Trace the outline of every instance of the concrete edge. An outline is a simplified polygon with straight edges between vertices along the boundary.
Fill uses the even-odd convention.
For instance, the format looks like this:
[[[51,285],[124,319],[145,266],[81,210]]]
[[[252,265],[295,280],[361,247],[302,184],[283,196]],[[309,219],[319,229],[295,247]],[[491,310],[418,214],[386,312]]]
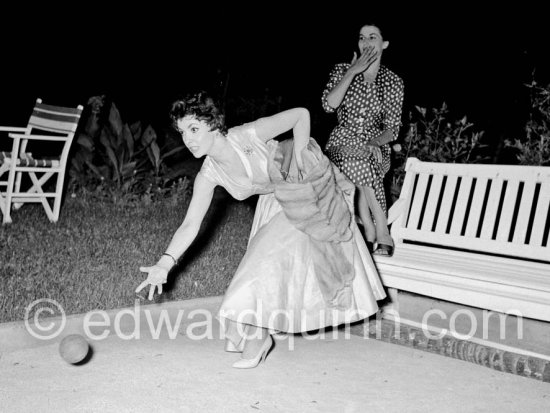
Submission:
[[[500,349],[466,340],[459,339],[449,334],[445,335],[441,338],[428,338],[422,329],[398,322],[394,320],[370,318],[351,327],[351,334],[363,337],[414,348],[420,350],[473,363],[499,371],[505,372],[540,381],[550,383],[550,361],[545,359]]]
[[[117,308],[109,310],[92,310],[88,312],[68,315],[64,317],[60,316],[44,318],[40,319],[42,326],[47,326],[49,331],[58,332],[50,337],[46,337],[46,333],[38,329],[34,321],[27,320],[0,323],[0,352],[7,352],[39,347],[60,341],[63,336],[75,333],[84,334],[83,322],[87,314],[102,313],[109,320],[116,319],[118,314],[122,329],[127,330],[136,325],[129,325],[129,317],[121,317],[122,313],[132,315],[139,308],[140,313],[146,311],[154,315],[160,314],[162,310],[174,310],[191,312],[198,309],[209,311],[214,317],[218,307],[221,303],[223,296],[212,296],[207,297],[157,303],[149,303],[136,300],[134,306]],[[29,330],[33,330],[34,336]]]

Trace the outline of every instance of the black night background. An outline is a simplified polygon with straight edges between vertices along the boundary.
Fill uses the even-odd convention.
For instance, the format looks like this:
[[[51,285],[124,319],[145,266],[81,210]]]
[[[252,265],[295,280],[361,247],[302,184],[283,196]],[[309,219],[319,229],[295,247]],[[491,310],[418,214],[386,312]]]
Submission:
[[[301,12],[268,3],[264,11],[234,7],[193,9],[186,6],[179,9],[159,6],[116,10],[91,5],[67,15],[50,7],[37,11],[23,23],[7,11],[1,29],[2,65],[0,111],[3,124],[24,124],[37,96],[53,104],[85,104],[90,96],[105,95],[116,104],[126,121],[140,120],[167,128],[167,112],[173,98],[197,88],[215,89],[226,88],[227,96],[243,99],[265,96],[277,100],[282,108],[299,105],[307,107],[312,114],[313,127],[312,134],[318,141],[325,142],[336,118],[321,111],[320,96],[334,63],[350,61],[355,47],[358,28],[366,19],[380,22],[390,43],[382,62],[403,78],[405,83],[404,125],[408,114],[416,106],[431,108],[447,104],[450,114],[456,117],[465,116],[494,143],[521,136],[529,107],[529,92],[525,85],[534,79],[545,86],[550,77],[550,64],[547,55],[548,31],[540,7],[504,8],[484,11],[463,4],[442,7],[408,6],[349,7],[340,9],[325,7]]]

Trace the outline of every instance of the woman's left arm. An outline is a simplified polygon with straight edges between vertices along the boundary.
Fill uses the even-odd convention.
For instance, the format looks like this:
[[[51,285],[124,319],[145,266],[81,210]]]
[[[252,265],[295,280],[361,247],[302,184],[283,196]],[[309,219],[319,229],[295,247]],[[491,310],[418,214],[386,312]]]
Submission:
[[[311,128],[310,123],[310,115],[308,110],[304,108],[293,108],[276,114],[272,116],[261,118],[255,122],[257,136],[263,141],[268,141],[285,132],[293,129],[294,145],[294,149],[298,165],[301,166],[301,150],[306,147],[309,141]]]
[[[402,80],[399,78],[390,86],[390,90],[388,91],[386,112],[384,118],[383,125],[384,129],[381,134],[370,142],[371,143],[380,146],[395,140],[398,136],[401,124],[402,109],[404,97],[404,85]]]
[[[397,139],[401,123],[401,118],[404,93],[404,85],[402,80],[398,77],[398,81],[391,85],[388,95],[386,98],[387,106],[384,118],[382,132],[375,138],[369,141],[366,146],[364,151],[367,153],[372,153],[378,163],[382,163],[383,159],[382,153],[380,147]]]

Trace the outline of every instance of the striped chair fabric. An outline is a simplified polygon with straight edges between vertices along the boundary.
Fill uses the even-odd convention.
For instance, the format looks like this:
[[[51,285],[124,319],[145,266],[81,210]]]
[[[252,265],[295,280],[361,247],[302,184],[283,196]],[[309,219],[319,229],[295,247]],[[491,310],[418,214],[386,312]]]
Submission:
[[[54,167],[59,166],[60,161],[59,158],[51,159],[33,159],[32,154],[27,152],[27,153],[22,154],[16,160],[18,166],[33,167]],[[0,151],[0,164],[11,161],[11,152]]]
[[[71,108],[48,105],[41,103],[41,99],[38,99],[28,123],[28,127],[59,133],[64,133],[75,132],[82,112],[82,107],[75,108]]]

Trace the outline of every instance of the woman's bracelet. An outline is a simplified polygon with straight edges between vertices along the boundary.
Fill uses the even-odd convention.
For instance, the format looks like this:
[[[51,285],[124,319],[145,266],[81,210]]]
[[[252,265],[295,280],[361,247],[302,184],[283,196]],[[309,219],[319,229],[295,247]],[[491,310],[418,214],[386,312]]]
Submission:
[[[167,253],[163,253],[162,255],[165,255],[169,257],[174,261],[174,265],[177,265],[177,261],[171,254]]]

